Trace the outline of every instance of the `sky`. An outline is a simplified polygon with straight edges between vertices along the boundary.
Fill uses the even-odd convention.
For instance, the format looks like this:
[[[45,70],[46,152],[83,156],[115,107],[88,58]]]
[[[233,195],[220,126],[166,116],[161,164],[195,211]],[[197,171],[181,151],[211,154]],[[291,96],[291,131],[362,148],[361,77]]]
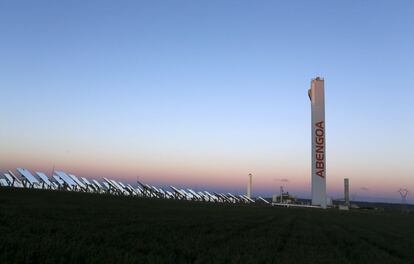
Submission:
[[[51,174],[54,167],[84,177],[100,179],[107,177],[133,183],[137,180],[162,186],[174,185],[199,189],[245,193],[249,173],[253,173],[253,194],[267,196],[277,192],[282,184],[289,193],[306,198],[310,198],[311,141],[310,104],[307,92],[311,79],[320,76],[325,79],[327,166],[327,192],[334,199],[343,197],[343,178],[349,178],[351,198],[357,200],[398,202],[400,198],[397,192],[401,186],[411,190],[407,201],[414,201],[414,1],[245,1],[118,1],[98,0],[66,1],[40,1],[1,0],[0,5],[0,122],[0,171],[22,167]]]

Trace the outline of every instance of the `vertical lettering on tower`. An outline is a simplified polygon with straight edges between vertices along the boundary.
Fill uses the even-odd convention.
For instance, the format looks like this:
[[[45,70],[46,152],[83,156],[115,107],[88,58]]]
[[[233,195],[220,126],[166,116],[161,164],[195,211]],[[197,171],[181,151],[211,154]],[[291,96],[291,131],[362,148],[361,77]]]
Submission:
[[[315,160],[316,158],[315,166],[315,170],[317,175],[323,178],[325,178],[325,128],[324,121],[320,121],[320,122],[315,123],[314,131],[315,135]]]

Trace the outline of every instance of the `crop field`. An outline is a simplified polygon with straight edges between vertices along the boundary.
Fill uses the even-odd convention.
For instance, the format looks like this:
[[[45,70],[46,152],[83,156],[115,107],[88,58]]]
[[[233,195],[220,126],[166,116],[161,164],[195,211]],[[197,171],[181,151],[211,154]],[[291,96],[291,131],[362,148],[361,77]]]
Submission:
[[[414,215],[395,212],[355,211],[346,212],[334,210],[279,208],[267,206],[208,204],[208,203],[142,199],[93,194],[0,188],[0,263],[414,263]]]

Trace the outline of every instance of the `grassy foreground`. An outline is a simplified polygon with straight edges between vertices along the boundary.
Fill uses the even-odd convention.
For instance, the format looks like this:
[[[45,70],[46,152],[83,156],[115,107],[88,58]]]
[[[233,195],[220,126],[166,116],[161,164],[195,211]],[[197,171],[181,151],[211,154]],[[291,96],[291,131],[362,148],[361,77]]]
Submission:
[[[151,200],[90,194],[0,188],[0,263],[414,263],[414,215],[385,212],[342,212],[331,210],[280,208],[233,205],[235,206],[190,202]]]

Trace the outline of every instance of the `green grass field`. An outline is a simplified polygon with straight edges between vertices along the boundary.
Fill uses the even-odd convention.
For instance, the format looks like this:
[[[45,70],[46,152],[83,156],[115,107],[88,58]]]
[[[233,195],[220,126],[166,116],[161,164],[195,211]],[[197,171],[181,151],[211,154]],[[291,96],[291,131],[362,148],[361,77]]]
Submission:
[[[341,212],[336,210],[273,208],[268,206],[226,205],[176,201],[138,199],[105,195],[0,188],[0,263],[414,263],[414,215],[391,212],[371,212],[359,211]]]

